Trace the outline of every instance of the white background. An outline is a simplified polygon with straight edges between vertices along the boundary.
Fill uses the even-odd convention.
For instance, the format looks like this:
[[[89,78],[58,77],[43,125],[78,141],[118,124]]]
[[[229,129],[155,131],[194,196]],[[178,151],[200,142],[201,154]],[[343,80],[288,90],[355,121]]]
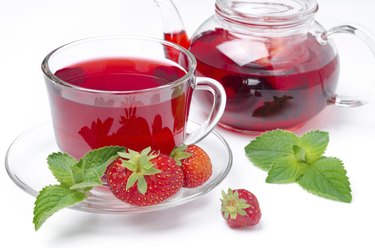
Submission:
[[[375,202],[374,198],[375,178],[374,150],[375,130],[375,100],[362,108],[342,109],[330,106],[303,127],[299,133],[312,129],[329,130],[331,139],[326,155],[339,157],[344,161],[352,184],[353,203],[345,204],[323,199],[309,194],[296,185],[271,185],[265,183],[266,174],[249,163],[244,155],[243,147],[251,140],[251,136],[237,134],[217,128],[231,146],[234,156],[233,169],[223,183],[205,196],[193,202],[171,210],[139,215],[102,215],[85,213],[67,209],[53,216],[37,233],[32,224],[33,198],[21,190],[9,179],[4,167],[0,170],[0,223],[2,247],[107,247],[129,247],[133,246],[144,247],[189,247],[204,243],[211,247],[222,245],[233,247],[239,245],[250,247],[353,247],[363,243],[368,247],[375,247],[374,227],[375,219]],[[160,15],[152,0],[0,0],[0,109],[1,113],[0,132],[0,157],[4,158],[8,147],[14,138],[30,126],[49,119],[49,107],[40,66],[43,57],[54,48],[67,42],[85,37],[106,34],[141,34],[161,37],[161,26]],[[358,42],[347,35],[341,35],[335,38],[342,62],[340,92],[361,94],[374,81],[375,61],[368,50]],[[227,227],[220,214],[220,190],[228,188],[247,188],[258,196],[263,214],[261,222],[257,227],[243,230],[233,230]],[[317,20],[327,28],[344,23],[359,23],[375,34],[375,2],[371,0],[321,0]],[[214,13],[214,0],[174,0],[184,20],[188,33],[192,34],[199,24]],[[24,157],[26,165],[29,158]]]

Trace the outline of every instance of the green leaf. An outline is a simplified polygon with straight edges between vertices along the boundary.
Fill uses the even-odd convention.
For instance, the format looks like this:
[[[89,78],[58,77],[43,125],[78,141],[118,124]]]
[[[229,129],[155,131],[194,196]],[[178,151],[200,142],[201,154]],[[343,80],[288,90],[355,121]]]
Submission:
[[[283,158],[274,162],[271,167],[271,168],[268,173],[268,176],[266,180],[267,183],[289,183],[294,182],[303,175],[307,165],[304,163],[295,159],[295,158],[291,156],[289,157]]]
[[[75,177],[72,168],[77,162],[74,158],[65,153],[64,153],[58,152],[60,153],[53,153],[48,156],[47,161],[49,168],[54,176],[57,180],[59,182],[63,185],[70,186],[74,184],[75,184]]]
[[[71,190],[60,185],[51,185],[53,186],[48,186],[42,189],[37,197],[35,202],[33,222],[35,226],[35,230],[38,230],[41,226],[49,217],[60,209],[74,205],[84,200],[87,196],[85,193],[73,190]]]
[[[266,132],[251,142],[245,148],[246,156],[257,166],[268,171],[267,183],[284,183],[297,182],[304,188],[314,194],[339,201],[347,202],[351,202],[352,198],[349,180],[342,162],[335,158],[322,157],[329,142],[329,136],[327,132],[319,131],[312,131],[299,137],[288,131],[277,130]]]
[[[92,189],[94,187],[103,185],[103,184],[100,180],[98,181],[87,181],[80,183],[75,184],[70,187],[69,189],[74,190],[79,190],[88,191]]]
[[[292,154],[293,156],[293,146],[299,144],[299,138],[293,133],[288,131],[280,130],[275,130],[273,131],[266,132],[259,136],[249,144],[245,147],[245,151],[246,155],[250,160],[255,165],[259,167],[264,170],[269,170],[273,162],[282,158],[287,157]]]
[[[34,219],[35,229],[38,230],[45,220],[60,209],[71,206],[83,200],[87,197],[87,192],[93,188],[91,187],[102,185],[101,178],[104,174],[109,163],[119,157],[118,153],[124,151],[124,147],[114,146],[109,146],[90,151],[82,158],[78,162],[73,158],[67,154],[63,153],[54,153],[47,157],[48,164],[51,171],[61,185],[46,186],[39,194],[35,202],[34,215]]]
[[[79,163],[75,164],[72,168],[72,171],[74,179],[75,184],[80,183],[84,181],[84,177],[85,173],[82,168],[79,167]]]
[[[293,148],[294,158],[298,161],[305,162],[306,160],[306,151],[302,148],[300,146],[294,145]]]
[[[91,169],[86,171],[84,175],[83,180],[81,183],[95,184],[97,184],[92,186],[97,186],[102,185],[102,181],[101,179],[103,176],[105,172],[106,167],[105,165],[104,170],[99,170]]]
[[[310,164],[314,163],[316,161],[321,158],[325,151],[329,142],[329,136],[327,132],[319,131],[312,131],[307,133],[300,137],[300,145],[306,152],[306,162]]]
[[[108,147],[104,147],[97,149],[93,150],[84,155],[84,157],[80,159],[79,164],[80,168],[81,168],[85,171],[92,169],[96,169],[100,170],[108,164],[110,160],[112,160],[116,157],[118,157],[118,153],[124,151],[124,147],[116,146],[106,146]]]
[[[301,186],[308,191],[319,196],[335,200],[349,203],[352,200],[350,184],[343,164],[339,159],[335,158],[331,158],[323,157],[311,165],[307,167],[304,174],[298,181]]]
[[[124,151],[124,148],[119,146],[109,146],[93,150],[86,154],[79,162],[77,166],[82,169],[83,173],[83,180],[77,183],[87,182],[86,181],[90,182],[94,182],[99,180],[104,174],[107,166],[114,160],[118,157],[118,152]]]

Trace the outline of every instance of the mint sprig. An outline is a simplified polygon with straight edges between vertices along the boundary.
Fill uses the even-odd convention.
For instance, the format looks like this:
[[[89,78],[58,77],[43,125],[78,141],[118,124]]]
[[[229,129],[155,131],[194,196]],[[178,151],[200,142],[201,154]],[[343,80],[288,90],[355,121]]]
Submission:
[[[350,184],[346,175],[346,171],[341,160],[335,158],[323,157],[314,163],[307,167],[304,174],[297,182],[305,189],[310,192],[320,196],[344,202],[351,202],[352,199],[351,194]]]
[[[89,196],[89,192],[93,187],[102,185],[101,177],[104,175],[107,165],[113,161],[118,157],[118,153],[124,151],[124,147],[114,146],[109,146],[90,151],[78,161],[67,154],[59,152],[50,154],[47,159],[48,166],[55,178],[61,184],[52,185],[44,187],[39,193],[35,201],[33,222],[36,230],[38,230],[41,226],[51,215],[64,208],[72,206],[84,200]]]
[[[329,136],[327,132],[317,131],[312,131],[307,133],[300,137],[291,132],[283,130],[276,130],[266,132],[259,136],[245,147],[245,152],[250,161],[256,166],[268,172],[266,183],[289,183],[296,182],[307,191],[316,195],[330,199],[348,203],[352,200],[350,184],[346,171],[341,160],[333,157],[327,157],[323,156],[329,142]]]
[[[51,185],[47,186],[40,191],[38,196],[35,202],[33,222],[35,226],[35,230],[38,230],[41,226],[51,215],[60,210],[66,207],[71,206],[80,202],[87,198],[87,194],[85,192],[81,192],[76,190],[71,190],[61,185]]]

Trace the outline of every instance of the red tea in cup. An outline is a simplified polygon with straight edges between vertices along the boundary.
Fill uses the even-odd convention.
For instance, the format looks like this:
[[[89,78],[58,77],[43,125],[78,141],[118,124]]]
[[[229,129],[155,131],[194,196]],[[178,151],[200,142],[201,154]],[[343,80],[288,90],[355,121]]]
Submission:
[[[52,52],[45,60],[42,67],[45,73],[51,108],[53,122],[57,144],[64,151],[77,158],[92,149],[110,145],[118,145],[139,151],[149,146],[168,155],[174,147],[187,142],[194,142],[203,138],[216,124],[224,109],[225,103],[225,93],[219,84],[210,79],[196,79],[194,75],[195,69],[195,60],[190,53],[175,45],[162,41],[150,39],[119,37],[105,37],[80,41],[66,45]],[[202,125],[203,133],[200,129],[188,140],[190,134],[185,133],[193,89],[208,89],[213,92],[218,101],[214,108],[219,110]]]
[[[113,101],[97,98],[98,103],[94,105],[83,104],[66,99],[60,95],[52,95],[51,100],[57,109],[61,109],[65,111],[54,111],[54,118],[58,120],[56,124],[58,132],[56,134],[59,138],[61,146],[74,152],[80,150],[76,135],[80,135],[90,148],[95,148],[115,144],[127,147],[136,150],[140,150],[150,145],[154,148],[168,154],[177,144],[181,144],[183,140],[183,131],[186,118],[186,111],[191,93],[182,92],[165,101],[161,102],[155,99],[155,103],[144,103],[140,99],[136,100],[137,96],[125,97],[122,106],[113,106]],[[108,58],[83,62],[57,71],[55,75],[61,79],[73,85],[96,90],[120,90],[133,91],[153,88],[165,85],[187,74],[184,70],[172,64],[168,65],[161,62],[135,58]],[[139,68],[144,68],[141,72]]]

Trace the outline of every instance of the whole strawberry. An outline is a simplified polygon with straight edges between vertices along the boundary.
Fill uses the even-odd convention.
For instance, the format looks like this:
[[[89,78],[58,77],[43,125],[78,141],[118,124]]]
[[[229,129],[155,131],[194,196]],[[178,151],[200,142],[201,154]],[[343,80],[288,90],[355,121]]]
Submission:
[[[258,224],[261,218],[261,212],[258,201],[255,195],[248,191],[244,189],[237,189],[233,190],[229,188],[227,194],[222,190],[221,208],[222,216],[225,218],[228,225],[233,228],[239,228],[243,227],[252,226]]]
[[[209,156],[203,149],[196,145],[191,145],[187,146],[183,145],[174,149],[170,155],[176,160],[177,164],[181,165],[184,175],[184,182],[183,187],[188,188],[194,188],[200,186],[208,180],[212,174],[212,164]]]
[[[126,153],[119,153],[120,157],[113,162],[107,167],[106,176],[107,184],[114,195],[121,200],[127,203],[138,206],[148,206],[157,204],[176,194],[181,189],[183,182],[183,174],[182,170],[171,157],[163,154],[158,154],[151,152],[151,148],[146,148],[140,153],[130,150]]]

